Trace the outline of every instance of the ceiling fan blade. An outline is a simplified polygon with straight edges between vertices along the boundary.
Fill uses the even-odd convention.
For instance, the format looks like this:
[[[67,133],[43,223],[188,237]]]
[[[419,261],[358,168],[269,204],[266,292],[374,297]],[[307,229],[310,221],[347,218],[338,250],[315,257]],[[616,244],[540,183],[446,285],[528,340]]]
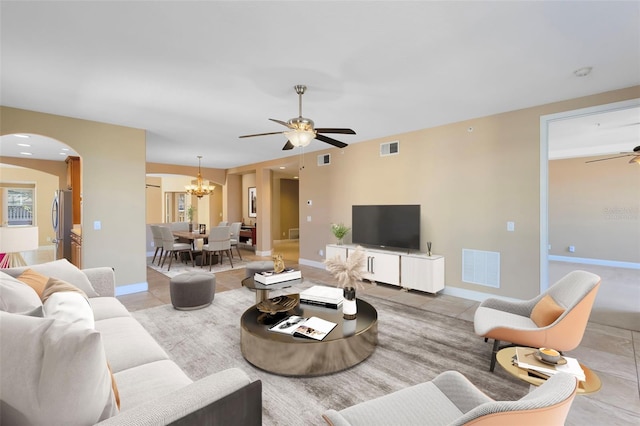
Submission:
[[[285,126],[291,129],[295,129],[295,127],[284,121],[275,119],[269,118],[269,120]]]
[[[595,162],[604,161],[612,159],[620,158],[632,155],[635,155],[633,154],[628,153],[628,154],[621,155],[612,157],[610,157],[599,159],[587,161],[584,163],[590,163]]]
[[[335,146],[339,148],[345,148],[343,147],[349,146],[345,143],[319,134],[316,134],[315,140],[316,139],[329,144]]]
[[[290,150],[294,148],[294,145],[289,141],[287,141],[287,142],[282,149],[283,150]]]
[[[327,133],[346,134],[356,134],[354,130],[346,128],[318,128],[317,127],[316,132],[321,133]]]
[[[239,136],[239,138],[245,138],[258,136],[271,135],[277,134],[281,134],[284,132],[266,132],[268,133],[264,133],[245,135]]]

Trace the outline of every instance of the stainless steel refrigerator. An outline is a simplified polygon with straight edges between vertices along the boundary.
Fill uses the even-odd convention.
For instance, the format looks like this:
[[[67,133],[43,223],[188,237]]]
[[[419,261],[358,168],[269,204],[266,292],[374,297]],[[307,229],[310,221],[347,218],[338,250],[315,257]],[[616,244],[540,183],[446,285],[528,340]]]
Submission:
[[[73,226],[72,205],[72,192],[69,190],[56,190],[53,201],[51,211],[52,224],[55,234],[53,242],[56,247],[56,259],[60,259],[65,258],[71,262],[71,231]]]

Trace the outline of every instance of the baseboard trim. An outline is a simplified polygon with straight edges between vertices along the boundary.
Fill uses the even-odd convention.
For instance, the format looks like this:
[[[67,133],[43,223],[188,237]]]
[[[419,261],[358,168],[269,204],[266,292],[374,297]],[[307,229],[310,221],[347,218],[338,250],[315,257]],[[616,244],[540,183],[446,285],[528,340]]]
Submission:
[[[553,261],[582,264],[604,266],[614,267],[628,269],[640,269],[640,263],[606,260],[602,259],[584,258],[564,256],[553,255],[549,255],[548,258],[549,261]]]
[[[507,297],[491,294],[470,290],[466,289],[447,286],[445,284],[445,288],[442,290],[442,294],[461,298],[481,302],[489,298],[497,298],[497,299],[515,302],[521,301],[521,299],[518,299]]]
[[[145,282],[139,283],[120,286],[116,286],[115,291],[115,297],[119,296],[137,293],[144,292],[148,291],[148,284],[145,280]]]
[[[270,256],[272,255],[272,251],[271,250],[263,251],[258,251],[256,248],[256,252],[255,252],[257,256],[262,256],[262,257],[266,256]]]
[[[300,258],[298,262],[298,264],[314,267],[320,269],[326,269],[324,264],[325,263],[316,261]]]

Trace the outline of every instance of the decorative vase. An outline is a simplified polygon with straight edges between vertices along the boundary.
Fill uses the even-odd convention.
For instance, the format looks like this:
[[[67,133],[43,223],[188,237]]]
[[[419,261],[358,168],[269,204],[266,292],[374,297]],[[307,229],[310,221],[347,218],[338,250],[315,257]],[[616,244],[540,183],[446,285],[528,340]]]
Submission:
[[[190,223],[189,222],[188,227],[189,232],[193,232],[193,225],[194,224]]]
[[[354,287],[345,287],[343,290],[343,295],[344,299],[343,304],[343,318],[348,320],[352,320],[356,318],[357,311],[356,296],[356,291]]]
[[[337,245],[343,245],[343,238],[338,238],[337,241]]]

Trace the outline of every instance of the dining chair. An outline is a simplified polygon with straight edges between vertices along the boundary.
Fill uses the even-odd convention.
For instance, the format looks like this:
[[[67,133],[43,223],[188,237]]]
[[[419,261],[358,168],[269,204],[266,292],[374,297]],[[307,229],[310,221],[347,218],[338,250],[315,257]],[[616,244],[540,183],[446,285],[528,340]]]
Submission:
[[[218,226],[220,227],[221,226],[229,226],[228,222],[226,221],[223,221],[219,222]]]
[[[153,265],[159,250],[160,253],[158,260],[158,265],[160,265],[164,251],[163,246],[163,242],[161,233],[158,225],[150,225],[150,227],[152,234],[155,250],[152,261]]]
[[[243,259],[239,250],[239,235],[241,228],[242,223],[240,222],[235,222],[230,225],[231,238],[231,248],[235,247],[241,261]]]
[[[163,267],[168,256],[169,258],[168,270],[169,272],[172,263],[173,257],[177,257],[178,253],[188,252],[193,266],[195,266],[192,250],[191,244],[187,243],[179,243],[175,241],[174,236],[170,228],[166,226],[159,226],[162,238],[162,242],[163,248],[165,252],[164,257],[162,261],[161,268]]]
[[[208,239],[208,243],[202,246],[203,260],[201,267],[208,261],[210,269],[211,271],[212,263],[212,254],[217,252],[220,258],[220,263],[222,263],[222,256],[226,253],[229,259],[232,268],[233,268],[233,264],[231,252],[231,247],[230,226],[219,226],[211,228]]]

